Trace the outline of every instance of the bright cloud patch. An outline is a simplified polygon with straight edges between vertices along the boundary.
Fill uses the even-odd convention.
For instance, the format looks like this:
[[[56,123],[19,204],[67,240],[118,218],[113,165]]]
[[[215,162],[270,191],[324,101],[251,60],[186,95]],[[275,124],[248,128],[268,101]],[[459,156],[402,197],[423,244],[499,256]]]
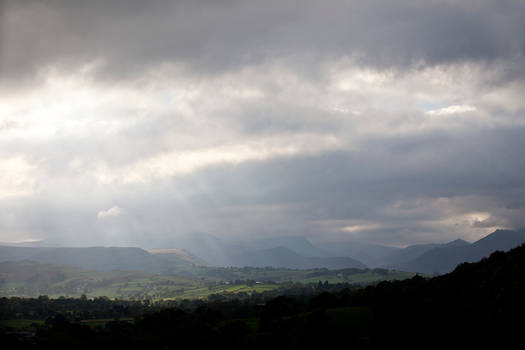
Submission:
[[[26,196],[30,195],[34,192],[37,181],[36,170],[36,166],[31,164],[22,156],[13,157],[4,159],[0,159],[0,199],[22,196]]]
[[[358,224],[347,226],[340,228],[340,231],[352,233],[355,233],[365,231],[378,229],[382,228],[382,224],[369,224],[366,223],[362,224]]]
[[[93,173],[99,183],[108,184],[117,182],[124,183],[149,182],[155,179],[188,174],[208,166],[220,164],[238,164],[248,161],[263,161],[273,158],[289,156],[300,154],[314,154],[337,149],[343,145],[334,137],[313,137],[303,136],[289,142],[281,142],[284,140],[265,140],[243,144],[188,151],[173,151],[151,157],[121,168],[112,168],[105,164],[100,164],[94,169]]]
[[[122,208],[121,208],[118,206],[114,206],[109,209],[102,211],[98,212],[97,217],[98,220],[114,217],[119,217],[123,212]]]
[[[450,115],[463,113],[476,111],[477,110],[474,106],[466,105],[454,105],[443,108],[426,111],[425,114],[430,115]]]

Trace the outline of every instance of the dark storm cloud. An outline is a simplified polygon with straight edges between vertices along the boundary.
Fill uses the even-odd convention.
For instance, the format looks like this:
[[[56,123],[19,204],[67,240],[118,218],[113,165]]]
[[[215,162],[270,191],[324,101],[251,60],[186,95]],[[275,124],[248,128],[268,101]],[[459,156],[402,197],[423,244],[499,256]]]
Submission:
[[[239,188],[241,197],[245,186],[235,185],[248,181],[256,187],[260,186],[265,189],[260,195],[287,202],[303,202],[311,200],[332,200],[336,206],[348,200],[362,201],[364,197],[380,199],[427,196],[435,197],[464,196],[473,194],[488,195],[510,195],[512,191],[522,186],[525,173],[525,161],[515,157],[525,146],[524,127],[517,128],[467,132],[457,136],[446,132],[436,132],[427,138],[434,140],[428,143],[424,137],[406,137],[386,138],[365,143],[363,147],[366,151],[335,152],[314,156],[277,160],[269,166],[259,164],[247,165],[240,169],[232,169],[235,173],[223,172],[210,176],[210,181],[216,181],[212,188],[222,188],[227,193],[236,193],[235,188]]]
[[[299,1],[96,1],[6,1],[3,24],[2,59],[3,75],[15,78],[34,74],[44,66],[76,67],[99,59],[103,67],[100,77],[117,76],[133,76],[151,68],[166,63],[177,63],[191,69],[196,74],[233,70],[281,57],[293,57],[292,64],[298,67],[304,65],[314,71],[324,59],[338,59],[344,56],[356,57],[361,64],[389,67],[421,66],[471,60],[484,61],[507,60],[508,69],[522,69],[519,63],[525,50],[525,22],[523,16],[525,5],[522,1],[432,1],[418,2],[402,0],[398,1],[331,1],[327,2]]]

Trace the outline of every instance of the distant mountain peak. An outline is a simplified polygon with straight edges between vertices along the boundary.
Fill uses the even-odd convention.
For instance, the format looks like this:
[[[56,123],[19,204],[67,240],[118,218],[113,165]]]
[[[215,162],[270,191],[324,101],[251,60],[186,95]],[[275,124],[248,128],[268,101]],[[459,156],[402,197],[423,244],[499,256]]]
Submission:
[[[499,229],[473,243],[479,245],[488,244],[492,244],[495,242],[510,241],[512,242],[518,240],[525,239],[525,229],[515,230]]]
[[[458,237],[458,239],[451,241],[443,245],[445,247],[449,247],[462,246],[470,244],[470,243],[462,239],[459,239]]]

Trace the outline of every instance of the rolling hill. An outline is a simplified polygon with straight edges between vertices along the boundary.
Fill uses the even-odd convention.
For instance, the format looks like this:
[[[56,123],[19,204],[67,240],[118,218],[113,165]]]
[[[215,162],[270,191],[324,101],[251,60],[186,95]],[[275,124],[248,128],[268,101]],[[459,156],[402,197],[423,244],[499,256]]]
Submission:
[[[85,269],[105,271],[120,270],[129,270],[156,273],[168,272],[173,264],[189,264],[191,263],[171,253],[171,260],[159,255],[151,254],[144,250],[139,248],[119,247],[84,247],[80,248],[34,247],[24,247],[0,246],[0,262],[28,260],[43,263],[67,265]]]
[[[153,255],[167,262],[179,265],[184,265],[188,264],[204,266],[208,264],[203,260],[189,252],[185,250],[181,249],[154,249],[152,250],[148,250],[148,253]]]

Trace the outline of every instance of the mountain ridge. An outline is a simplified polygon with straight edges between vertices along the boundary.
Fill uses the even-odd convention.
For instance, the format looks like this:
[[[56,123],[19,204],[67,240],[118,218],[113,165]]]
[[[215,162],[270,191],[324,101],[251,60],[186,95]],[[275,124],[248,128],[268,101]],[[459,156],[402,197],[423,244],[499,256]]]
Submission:
[[[488,256],[495,251],[507,251],[525,242],[525,229],[517,230],[497,230],[490,234],[470,244],[458,244],[439,246],[428,251],[416,258],[399,266],[399,269],[410,272],[417,272],[435,274],[441,274],[451,272],[459,264],[466,262],[473,262]]]

